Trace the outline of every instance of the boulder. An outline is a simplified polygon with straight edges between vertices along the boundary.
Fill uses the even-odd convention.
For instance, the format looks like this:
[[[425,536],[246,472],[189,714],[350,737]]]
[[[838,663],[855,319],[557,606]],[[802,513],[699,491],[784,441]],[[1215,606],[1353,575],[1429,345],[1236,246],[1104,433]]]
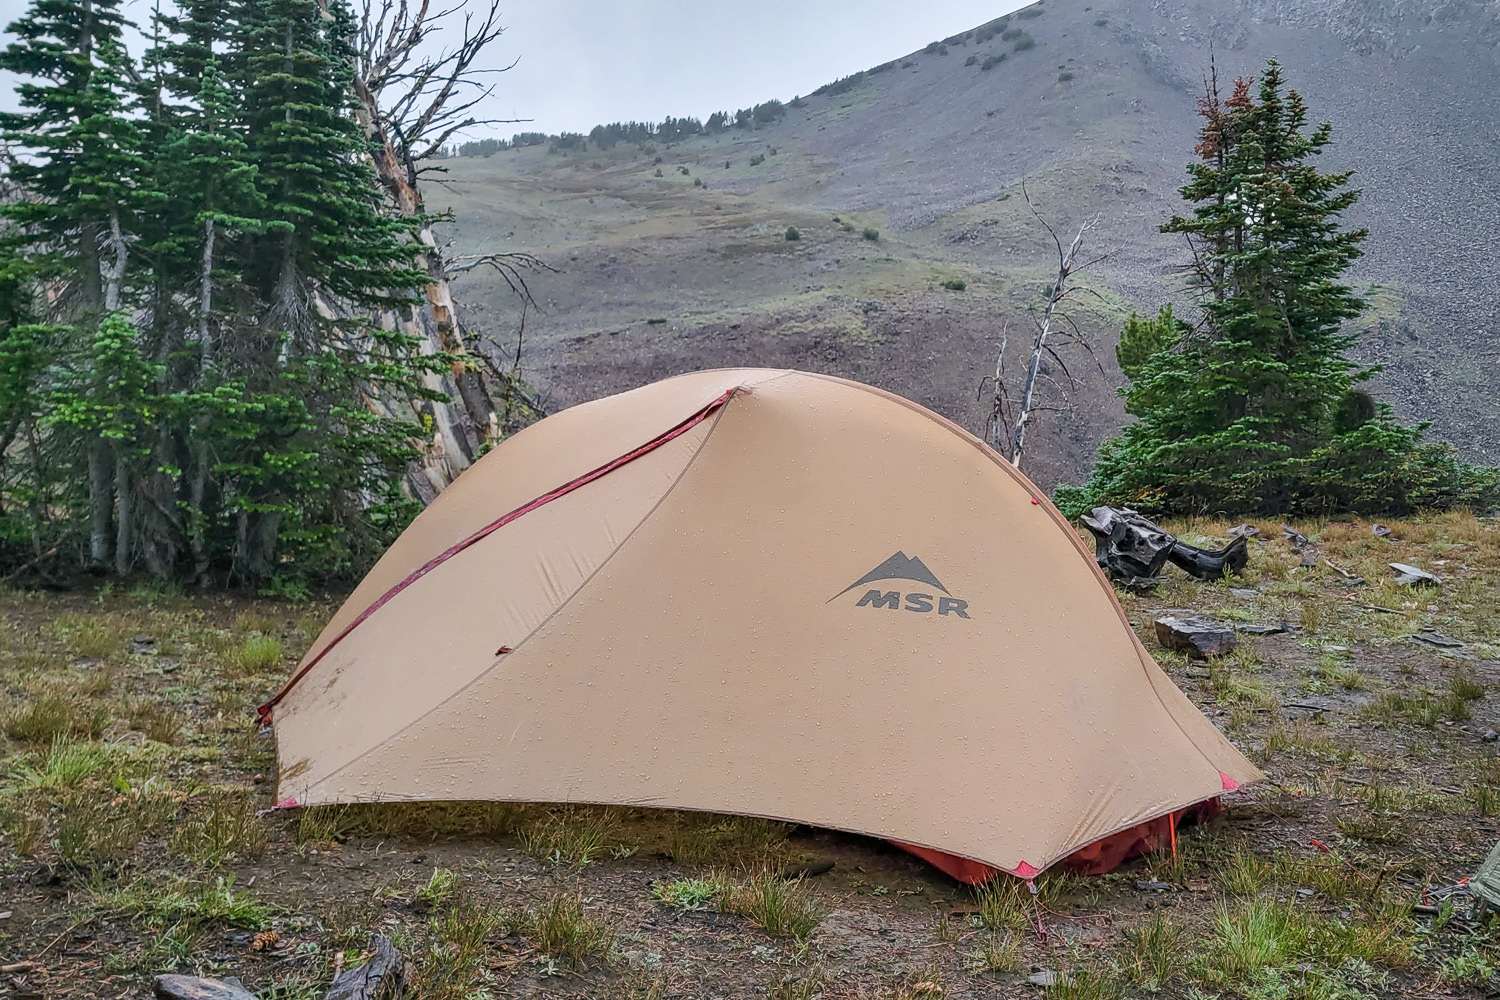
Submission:
[[[1221,655],[1233,650],[1237,643],[1234,629],[1208,618],[1199,616],[1184,617],[1164,616],[1155,620],[1155,630],[1159,642],[1168,649],[1184,651],[1193,659],[1206,659],[1210,656]]]

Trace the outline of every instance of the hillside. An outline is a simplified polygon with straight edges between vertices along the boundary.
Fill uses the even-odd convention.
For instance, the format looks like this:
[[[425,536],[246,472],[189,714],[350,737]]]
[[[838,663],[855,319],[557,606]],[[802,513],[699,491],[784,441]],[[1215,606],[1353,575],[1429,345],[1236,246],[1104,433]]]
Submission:
[[[1463,0],[1433,6],[1405,0],[1158,0],[1147,9],[1121,0],[1048,0],[1010,18],[1035,45],[995,36],[913,53],[832,91],[795,101],[780,121],[647,149],[634,145],[563,154],[540,146],[447,161],[456,253],[530,249],[559,270],[533,282],[543,312],[528,317],[524,366],[557,407],[689,369],[732,364],[789,365],[856,377],[910,396],[977,431],[987,408],[975,395],[1007,323],[1017,360],[1056,256],[1021,195],[1022,182],[1049,221],[1070,233],[1087,214],[1102,215],[1088,248],[1112,256],[1083,280],[1099,295],[1081,297],[1073,319],[1097,347],[1103,373],[1078,352],[1070,366],[1084,380],[1071,413],[1044,415],[1031,474],[1046,486],[1083,475],[1099,441],[1122,421],[1111,347],[1122,317],[1171,295],[1186,246],[1156,229],[1175,210],[1196,127],[1193,109],[1213,53],[1221,79],[1256,71],[1274,55],[1317,115],[1337,124],[1329,167],[1354,167],[1365,195],[1348,220],[1372,231],[1355,279],[1371,296],[1360,360],[1385,365],[1373,388],[1406,419],[1425,420],[1471,458],[1500,461],[1500,408],[1494,405],[1499,258],[1492,235],[1500,227],[1499,94],[1474,82],[1500,78],[1500,3]],[[460,288],[472,321],[513,351],[516,310],[503,283],[475,271]],[[640,109],[646,119],[680,109]]]

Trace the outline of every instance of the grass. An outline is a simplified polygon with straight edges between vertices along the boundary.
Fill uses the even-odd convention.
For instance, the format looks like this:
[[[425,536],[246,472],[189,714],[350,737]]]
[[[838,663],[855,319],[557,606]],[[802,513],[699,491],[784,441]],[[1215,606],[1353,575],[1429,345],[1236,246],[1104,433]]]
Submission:
[[[803,880],[785,880],[770,872],[762,872],[751,875],[742,881],[727,881],[717,900],[720,911],[744,917],[773,937],[790,939],[801,946],[805,944],[824,916]]]
[[[790,829],[789,825],[755,817],[719,816],[697,813],[677,815],[666,852],[673,860],[686,864],[712,867],[757,866],[762,867],[789,860],[793,855],[787,840]]]
[[[652,891],[653,898],[667,908],[681,911],[702,910],[723,891],[723,884],[718,880],[706,879],[681,879],[668,882],[658,882],[653,884]]]
[[[969,956],[969,968],[974,974],[1015,972],[1022,968],[1025,958],[1025,951],[1020,936],[1008,931],[990,932]]]
[[[89,702],[74,693],[60,691],[46,691],[6,714],[3,721],[4,733],[11,738],[31,743],[50,743],[67,736],[81,736],[93,739],[101,735],[109,721],[109,714],[103,706]]]
[[[108,617],[70,613],[55,618],[54,627],[72,653],[82,659],[107,661],[118,658],[123,653],[125,642],[125,632],[119,624]]]
[[[274,911],[247,891],[237,890],[233,876],[218,877],[211,882],[197,883],[175,876],[143,875],[113,887],[95,883],[88,892],[87,906],[94,914],[121,918],[151,929],[163,929],[173,926],[201,927],[210,924],[255,930],[269,928]]]
[[[607,810],[566,808],[544,816],[522,828],[520,835],[523,848],[536,857],[554,865],[585,866],[598,860],[605,854],[617,822]]]
[[[1125,937],[1128,947],[1123,963],[1125,972],[1130,981],[1150,992],[1159,991],[1186,969],[1188,956],[1183,931],[1175,925],[1162,912],[1157,912],[1140,925],[1126,930]]]
[[[233,673],[246,676],[261,674],[279,668],[284,657],[280,641],[273,636],[253,634],[244,638],[237,644],[229,646],[222,655],[224,666]]]
[[[493,981],[489,968],[489,941],[491,937],[512,927],[514,922],[506,911],[479,897],[464,892],[432,915],[419,939],[405,941],[405,953],[414,955],[408,994],[428,1000],[463,1000],[490,995]]]
[[[586,913],[580,894],[558,893],[536,910],[528,912],[522,924],[524,932],[545,955],[565,959],[574,967],[581,967],[590,959],[607,957],[613,945],[615,932],[610,924]]]
[[[196,799],[188,816],[178,822],[173,831],[171,846],[173,851],[203,864],[217,866],[234,859],[251,860],[262,856],[268,844],[268,834],[262,819],[256,815],[258,803],[242,789],[216,789]]]

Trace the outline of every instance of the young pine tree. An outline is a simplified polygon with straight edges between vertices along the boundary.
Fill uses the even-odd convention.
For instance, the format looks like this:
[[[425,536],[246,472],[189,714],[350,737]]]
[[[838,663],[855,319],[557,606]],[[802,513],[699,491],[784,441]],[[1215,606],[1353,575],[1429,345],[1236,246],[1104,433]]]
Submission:
[[[1104,502],[1158,513],[1388,511],[1461,502],[1494,481],[1456,463],[1449,449],[1419,442],[1420,428],[1404,428],[1357,387],[1375,372],[1345,356],[1357,338],[1348,325],[1366,305],[1342,277],[1358,257],[1366,231],[1344,228],[1340,217],[1359,197],[1348,185],[1351,172],[1324,172],[1313,162],[1332,142],[1332,124],[1308,128],[1308,107],[1295,91],[1284,91],[1280,66],[1272,59],[1258,84],[1240,78],[1226,100],[1213,85],[1198,106],[1203,125],[1183,197],[1194,207],[1191,217],[1173,217],[1162,230],[1186,235],[1194,250],[1192,285],[1200,320],[1195,327],[1175,318],[1169,306],[1153,319],[1130,318],[1116,355],[1131,384],[1124,391],[1127,412],[1138,419],[1105,445],[1088,486],[1059,488],[1059,504],[1075,512]]]

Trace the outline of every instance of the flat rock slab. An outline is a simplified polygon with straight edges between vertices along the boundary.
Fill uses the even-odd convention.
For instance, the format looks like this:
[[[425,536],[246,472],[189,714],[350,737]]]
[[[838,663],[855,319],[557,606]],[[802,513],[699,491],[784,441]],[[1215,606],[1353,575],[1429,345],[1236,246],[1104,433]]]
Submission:
[[[1210,656],[1225,654],[1233,650],[1237,643],[1235,631],[1231,628],[1206,617],[1196,616],[1187,617],[1166,616],[1155,619],[1154,625],[1158,641],[1166,648],[1186,652],[1191,658],[1206,659]]]
[[[255,996],[236,983],[184,975],[170,974],[156,977],[153,994],[160,1000],[255,1000]]]
[[[1393,562],[1388,564],[1396,573],[1396,584],[1408,586],[1427,586],[1432,587],[1441,586],[1442,580],[1438,577],[1417,567],[1402,563]]]
[[[1293,631],[1293,626],[1286,622],[1259,624],[1252,623],[1236,625],[1234,630],[1243,634],[1260,636],[1287,633]]]
[[[1462,648],[1466,645],[1461,641],[1439,633],[1418,633],[1408,637],[1411,641],[1441,649],[1457,649]]]

